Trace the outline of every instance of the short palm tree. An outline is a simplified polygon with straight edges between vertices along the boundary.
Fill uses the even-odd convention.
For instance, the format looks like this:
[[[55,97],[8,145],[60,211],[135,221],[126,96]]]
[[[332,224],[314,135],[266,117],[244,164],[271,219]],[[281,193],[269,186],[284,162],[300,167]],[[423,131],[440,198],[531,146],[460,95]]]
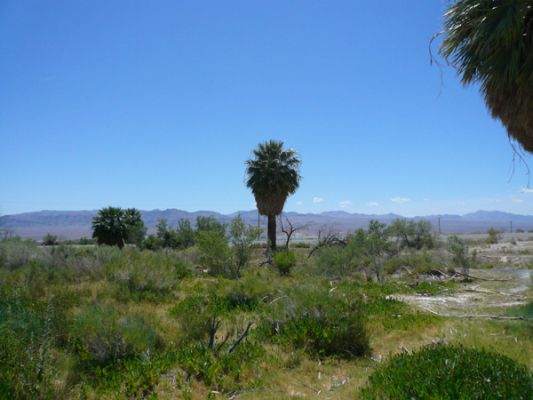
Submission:
[[[104,244],[114,246],[121,248],[124,246],[127,235],[127,225],[123,222],[124,214],[123,209],[116,207],[108,207],[106,208],[102,208],[92,220],[93,236],[97,241],[98,244]]]
[[[441,53],[457,70],[464,84],[479,83],[487,105],[494,117],[500,119],[506,128],[509,136],[515,139],[529,152],[533,152],[533,0],[458,0],[453,2],[445,15],[444,32],[445,38],[441,47]]]
[[[299,171],[301,162],[296,153],[293,149],[283,150],[283,142],[271,140],[264,143],[259,144],[257,148],[253,150],[253,158],[246,161],[247,168],[246,169],[247,177],[246,186],[252,190],[260,214],[268,217],[268,239],[271,250],[276,251],[276,216],[282,212],[285,203],[288,196],[294,193],[298,188],[301,177]]]

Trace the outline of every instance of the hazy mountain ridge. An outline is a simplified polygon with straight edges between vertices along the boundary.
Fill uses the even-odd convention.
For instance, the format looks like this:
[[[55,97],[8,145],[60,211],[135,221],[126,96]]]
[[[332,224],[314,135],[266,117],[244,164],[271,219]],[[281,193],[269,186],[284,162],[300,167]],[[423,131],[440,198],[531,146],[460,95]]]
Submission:
[[[65,211],[43,210],[43,211],[0,216],[0,229],[24,237],[40,239],[47,233],[55,234],[67,239],[72,239],[84,236],[91,237],[91,222],[98,210],[70,211]],[[508,213],[500,211],[479,211],[462,215],[445,214],[439,215],[417,216],[412,219],[419,220],[423,219],[431,222],[437,232],[440,218],[440,225],[442,233],[455,232],[482,232],[492,227],[509,231],[512,222],[514,230],[519,229],[528,230],[533,229],[533,215],[523,215]],[[376,219],[384,223],[390,223],[395,219],[404,217],[396,214],[371,214],[349,213],[345,211],[329,211],[320,213],[306,213],[288,212],[283,214],[296,226],[305,226],[299,233],[312,236],[317,234],[318,230],[327,226],[341,232],[348,232],[362,227],[366,227],[371,219]],[[194,223],[198,216],[212,216],[223,222],[228,222],[239,214],[247,223],[256,225],[258,221],[257,210],[239,211],[229,214],[223,214],[213,211],[204,210],[192,212],[176,209],[170,209],[162,210],[156,209],[141,211],[143,219],[149,230],[153,232],[157,223],[162,218],[166,218],[171,226],[175,226],[180,219],[187,219]],[[266,226],[266,218],[261,216],[259,220],[261,226]]]

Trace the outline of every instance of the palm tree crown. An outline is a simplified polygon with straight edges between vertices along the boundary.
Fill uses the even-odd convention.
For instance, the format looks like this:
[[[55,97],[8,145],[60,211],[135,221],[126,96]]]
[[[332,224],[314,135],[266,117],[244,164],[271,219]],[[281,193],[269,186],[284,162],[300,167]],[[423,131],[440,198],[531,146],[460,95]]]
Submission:
[[[299,171],[301,162],[296,153],[293,149],[283,150],[283,142],[271,140],[264,143],[259,144],[257,148],[253,150],[253,158],[246,161],[247,168],[246,169],[247,177],[246,186],[252,190],[260,214],[268,216],[268,237],[272,251],[276,249],[276,216],[282,212],[287,197],[295,192],[298,188],[301,177]]]
[[[283,142],[271,140],[264,143],[259,144],[257,149],[252,150],[254,158],[247,161],[247,167],[246,171],[248,178],[246,183],[247,187],[251,189],[255,197],[260,213],[264,215],[278,215],[282,211],[286,198],[297,190],[301,177],[299,173],[299,167],[301,162],[298,158],[296,153],[293,149],[283,150]]]
[[[445,16],[444,32],[445,36],[440,52],[457,70],[464,84],[479,83],[487,105],[495,118],[499,118],[507,128],[508,134],[519,142],[528,151],[533,152],[533,0],[457,0],[450,7]]]

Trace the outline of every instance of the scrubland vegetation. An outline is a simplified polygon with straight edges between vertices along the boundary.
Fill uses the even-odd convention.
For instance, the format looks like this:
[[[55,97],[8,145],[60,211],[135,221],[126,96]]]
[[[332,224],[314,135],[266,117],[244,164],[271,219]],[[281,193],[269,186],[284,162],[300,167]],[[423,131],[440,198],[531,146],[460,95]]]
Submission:
[[[458,236],[444,243],[437,240],[426,223],[399,221],[389,226],[372,221],[368,228],[344,237],[330,233],[328,239],[314,244],[293,246],[266,256],[268,248],[255,242],[258,231],[237,218],[227,227],[212,219],[200,219],[197,224],[181,222],[176,229],[160,222],[156,233],[139,245],[111,246],[56,244],[39,245],[19,238],[0,241],[0,399],[129,399],[222,398],[261,399],[307,397],[381,399],[442,399],[469,398],[528,399],[533,397],[533,331],[531,307],[526,303],[498,313],[510,319],[495,320],[441,316],[402,302],[402,296],[426,297],[451,295],[473,285],[461,273],[468,274],[484,265]]]

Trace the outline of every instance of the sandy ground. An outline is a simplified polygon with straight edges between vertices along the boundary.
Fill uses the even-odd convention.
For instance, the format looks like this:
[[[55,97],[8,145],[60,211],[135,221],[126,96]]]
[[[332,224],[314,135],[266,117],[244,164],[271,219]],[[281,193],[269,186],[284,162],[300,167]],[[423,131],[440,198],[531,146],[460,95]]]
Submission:
[[[487,270],[480,270],[474,269],[470,270],[470,275],[482,279],[475,279],[471,282],[461,283],[459,287],[448,294],[434,296],[426,295],[393,295],[394,299],[405,302],[425,311],[443,316],[454,317],[504,317],[506,308],[525,304],[533,299],[531,291],[531,282],[532,270],[506,267]]]

